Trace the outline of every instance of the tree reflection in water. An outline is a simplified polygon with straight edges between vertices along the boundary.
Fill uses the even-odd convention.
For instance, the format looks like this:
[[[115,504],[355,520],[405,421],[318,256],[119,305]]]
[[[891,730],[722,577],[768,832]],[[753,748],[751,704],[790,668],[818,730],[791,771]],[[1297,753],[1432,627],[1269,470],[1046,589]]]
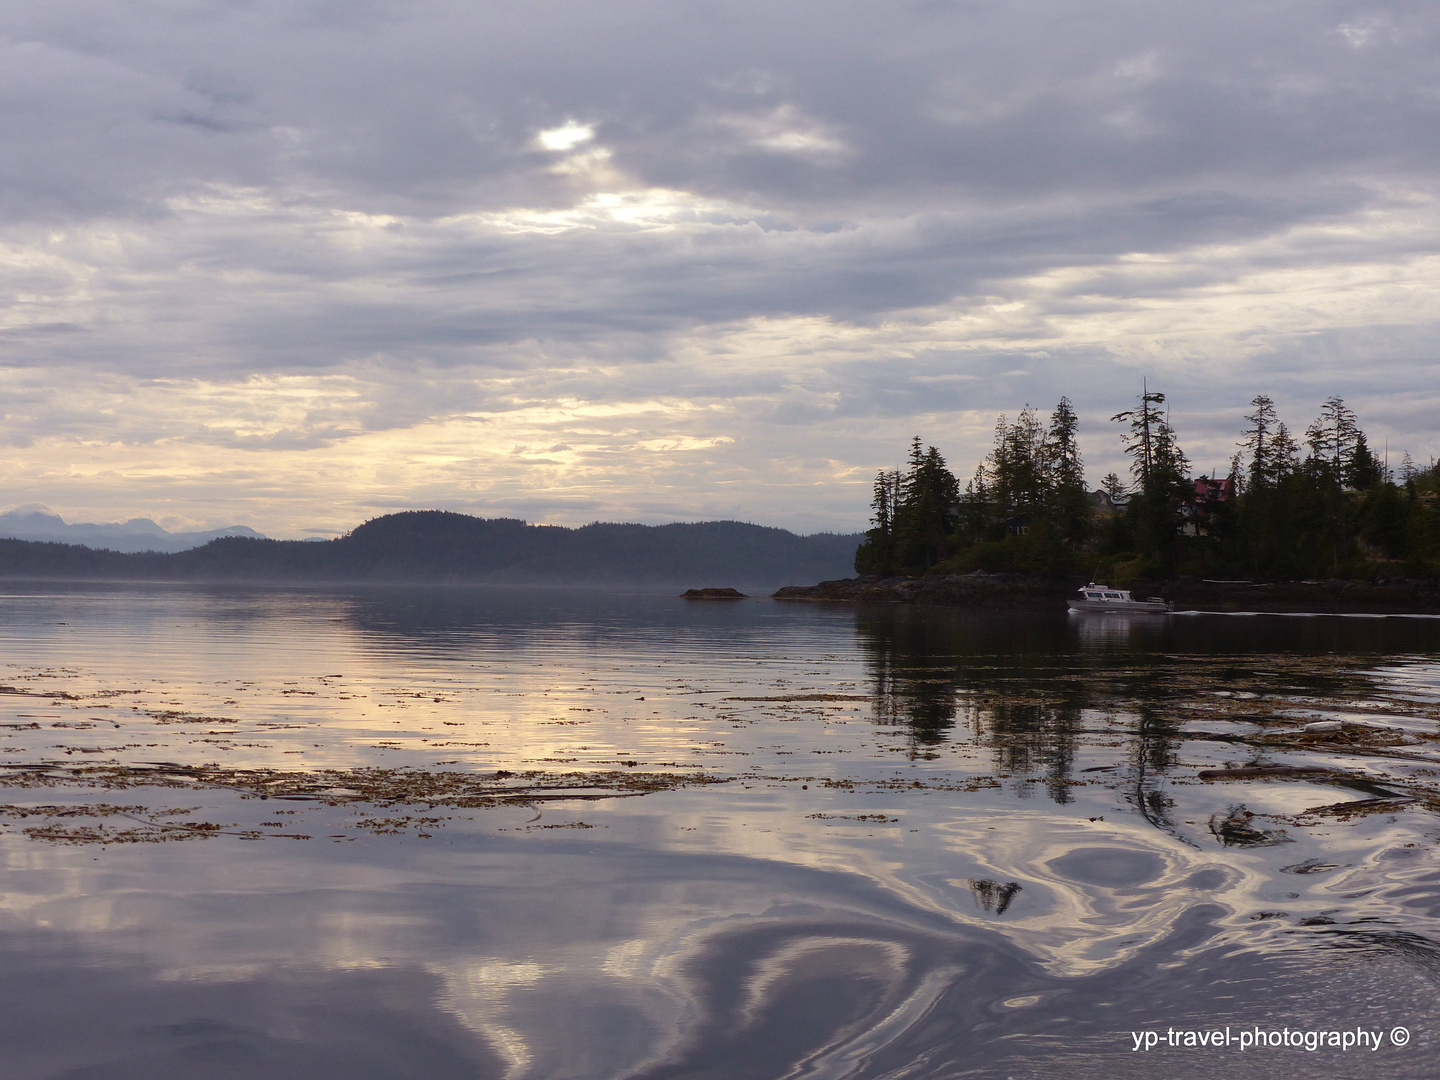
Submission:
[[[997,614],[892,605],[856,609],[857,638],[867,666],[875,723],[905,731],[911,760],[938,760],[955,750],[955,765],[975,774],[978,750],[998,780],[1024,799],[1042,790],[1057,804],[1072,803],[1081,784],[1104,784],[1151,826],[1194,848],[1175,800],[1184,797],[1174,783],[1194,783],[1193,768],[1206,760],[1253,765],[1270,761],[1267,739],[1281,737],[1330,702],[1379,700],[1391,696],[1377,684],[1376,659],[1434,647],[1434,625],[1380,620],[1294,619],[1289,620],[1076,618]],[[1233,828],[1215,833],[1229,844],[1240,834]],[[1389,707],[1402,714],[1409,706],[1397,696]]]
[[[870,675],[876,722],[908,730],[912,758],[935,759],[939,747],[961,736],[990,749],[996,771],[1021,779],[1015,789],[1023,798],[1032,794],[1035,777],[1054,801],[1066,804],[1090,689],[1067,670],[1063,623],[1059,642],[1052,623],[1033,620],[970,620],[949,614],[906,608],[862,609],[857,615],[857,633]]]
[[[1173,802],[1159,787],[1160,778],[1176,761],[1176,747],[1178,743],[1178,726],[1174,719],[1150,704],[1140,704],[1138,708],[1138,721],[1134,734],[1134,785],[1125,797],[1151,825],[1174,836],[1190,846],[1195,846],[1175,826],[1168,813]]]

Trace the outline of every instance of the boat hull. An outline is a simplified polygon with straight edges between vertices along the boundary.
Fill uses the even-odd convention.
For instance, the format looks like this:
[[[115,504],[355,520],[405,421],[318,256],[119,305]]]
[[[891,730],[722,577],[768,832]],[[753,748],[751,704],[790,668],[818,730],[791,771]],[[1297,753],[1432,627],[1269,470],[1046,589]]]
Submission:
[[[1165,601],[1157,600],[1138,601],[1132,600],[1101,600],[1095,601],[1079,599],[1073,599],[1068,602],[1070,612],[1095,613],[1162,614],[1169,614],[1172,609]]]

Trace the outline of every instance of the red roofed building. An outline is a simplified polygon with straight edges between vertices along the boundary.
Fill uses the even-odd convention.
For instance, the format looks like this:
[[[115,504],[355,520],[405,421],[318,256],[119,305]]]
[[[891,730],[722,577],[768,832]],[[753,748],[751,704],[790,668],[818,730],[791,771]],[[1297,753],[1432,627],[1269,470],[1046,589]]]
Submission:
[[[1234,497],[1233,483],[1230,476],[1213,479],[1205,476],[1201,476],[1194,479],[1194,500],[1197,505],[1228,502]]]
[[[1194,479],[1192,500],[1182,508],[1182,514],[1188,519],[1181,530],[1184,535],[1195,536],[1207,536],[1215,521],[1216,513],[1220,505],[1232,501],[1234,494],[1234,485],[1231,477],[1215,478],[1201,476]]]

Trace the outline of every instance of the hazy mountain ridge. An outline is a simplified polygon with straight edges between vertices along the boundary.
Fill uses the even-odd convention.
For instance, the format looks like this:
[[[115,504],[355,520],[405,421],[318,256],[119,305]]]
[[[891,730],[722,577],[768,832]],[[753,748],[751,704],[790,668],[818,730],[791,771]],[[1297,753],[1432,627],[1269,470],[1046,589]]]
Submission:
[[[329,541],[284,541],[238,536],[221,537],[199,547],[170,554],[106,551],[66,544],[0,540],[0,577],[180,581],[485,583],[674,586],[727,586],[760,589],[850,575],[861,534],[800,536],[782,529],[731,521],[653,525],[597,523],[578,528],[530,525],[515,519],[485,519],[441,511],[410,511],[372,519],[345,536]]]
[[[221,537],[240,536],[255,539],[266,539],[262,534],[245,526],[233,526],[205,531],[170,532],[151,519],[135,518],[124,522],[102,523],[67,523],[58,515],[38,506],[23,506],[0,514],[0,538],[79,545],[118,552],[132,553],[149,551],[174,553],[201,546]]]

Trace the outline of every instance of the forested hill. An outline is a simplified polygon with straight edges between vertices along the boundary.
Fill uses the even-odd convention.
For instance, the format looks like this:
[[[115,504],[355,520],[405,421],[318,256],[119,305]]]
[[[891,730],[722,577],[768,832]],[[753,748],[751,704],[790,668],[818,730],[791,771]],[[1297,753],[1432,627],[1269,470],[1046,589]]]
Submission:
[[[859,535],[824,534],[800,536],[781,529],[730,521],[655,526],[599,523],[577,528],[529,525],[514,519],[485,519],[441,511],[413,511],[384,516],[365,523],[346,536],[323,543],[227,537],[184,552],[128,554],[65,544],[0,539],[0,578],[230,582],[340,583],[345,582],[488,583],[769,588],[851,575]]]

